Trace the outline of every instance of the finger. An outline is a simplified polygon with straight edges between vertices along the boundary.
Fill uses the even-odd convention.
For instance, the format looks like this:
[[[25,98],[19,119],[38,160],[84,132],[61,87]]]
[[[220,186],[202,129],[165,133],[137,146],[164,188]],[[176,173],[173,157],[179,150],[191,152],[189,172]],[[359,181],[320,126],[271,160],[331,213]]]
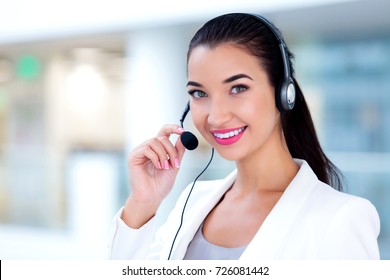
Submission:
[[[168,137],[173,134],[181,135],[184,131],[185,130],[181,127],[177,125],[172,125],[168,124],[170,125],[165,125],[162,127],[157,135],[157,137],[166,136]]]
[[[160,137],[159,139],[164,147],[166,151],[169,158],[169,161],[172,167],[179,168],[180,166],[180,161],[179,154],[176,148],[172,143],[167,137]]]
[[[169,169],[169,152],[167,151],[167,147],[165,147],[162,141],[163,140],[158,138],[154,138],[149,142],[149,146],[158,157],[158,159],[163,169]],[[173,147],[172,143],[171,146]]]
[[[144,152],[145,157],[147,157],[154,165],[157,169],[161,169],[163,168],[160,161],[159,157],[155,152],[150,146],[146,146],[148,147],[145,147]]]
[[[136,166],[138,165],[142,165],[149,161],[151,161],[157,169],[162,169],[159,159],[159,157],[153,150],[146,141],[143,145],[135,149],[131,155],[129,157],[129,164]]]

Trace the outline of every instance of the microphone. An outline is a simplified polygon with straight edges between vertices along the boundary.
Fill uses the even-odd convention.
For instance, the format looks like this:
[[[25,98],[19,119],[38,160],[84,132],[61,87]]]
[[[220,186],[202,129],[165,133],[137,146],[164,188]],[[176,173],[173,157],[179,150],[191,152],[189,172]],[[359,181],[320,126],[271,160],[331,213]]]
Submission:
[[[195,184],[199,178],[207,169],[211,163],[213,159],[214,153],[214,148],[212,148],[211,156],[209,161],[206,166],[201,172],[194,180],[189,192],[186,200],[183,207],[180,220],[180,224],[177,230],[171,245],[170,251],[168,256],[168,260],[170,260],[174,245],[178,235],[182,227],[184,220],[184,216],[186,207],[192,192],[194,188]],[[182,133],[180,137],[183,144],[186,149],[190,150],[194,150],[198,145],[198,140],[195,135],[188,131],[186,131]],[[188,102],[180,120],[181,124],[182,129],[184,120],[190,109],[190,107],[189,102]]]
[[[184,147],[189,150],[193,150],[197,148],[199,142],[198,141],[198,140],[194,134],[188,131],[186,131],[182,133],[180,137]],[[182,115],[180,120],[181,124],[181,127],[183,127],[183,124],[184,120],[190,109],[190,103],[188,102],[184,111]]]
[[[186,131],[182,133],[180,137],[182,142],[182,143],[186,149],[191,150],[193,150],[197,148],[199,142],[198,141],[198,140],[194,134],[188,131]]]

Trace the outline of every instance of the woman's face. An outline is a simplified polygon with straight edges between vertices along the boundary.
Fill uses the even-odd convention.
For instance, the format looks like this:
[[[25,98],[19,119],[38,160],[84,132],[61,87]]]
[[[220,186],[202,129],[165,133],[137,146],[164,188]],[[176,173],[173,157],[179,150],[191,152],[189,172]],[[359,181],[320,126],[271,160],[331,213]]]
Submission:
[[[280,115],[275,105],[274,87],[270,85],[268,77],[256,58],[240,48],[231,44],[222,44],[213,48],[198,46],[192,50],[188,63],[188,82],[187,89],[191,96],[190,102],[192,117],[196,127],[202,135],[219,153],[224,158],[230,160],[241,160],[254,155],[265,149],[281,135],[279,127]]]

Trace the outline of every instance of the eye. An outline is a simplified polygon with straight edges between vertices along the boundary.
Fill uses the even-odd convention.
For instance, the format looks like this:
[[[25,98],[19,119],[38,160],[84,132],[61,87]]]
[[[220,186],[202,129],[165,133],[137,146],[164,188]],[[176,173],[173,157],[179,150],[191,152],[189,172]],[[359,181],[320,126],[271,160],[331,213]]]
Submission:
[[[198,99],[202,98],[207,97],[207,94],[205,92],[198,90],[191,90],[193,91],[189,91],[189,94],[196,99]]]
[[[247,86],[243,85],[239,85],[232,87],[231,92],[233,94],[238,94],[243,92],[247,90],[248,88]]]

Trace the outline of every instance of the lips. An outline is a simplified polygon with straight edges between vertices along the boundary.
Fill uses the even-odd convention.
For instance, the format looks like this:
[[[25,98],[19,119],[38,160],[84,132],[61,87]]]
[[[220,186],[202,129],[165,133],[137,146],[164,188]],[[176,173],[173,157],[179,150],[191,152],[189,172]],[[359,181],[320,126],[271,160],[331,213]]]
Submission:
[[[243,127],[228,129],[218,130],[214,130],[210,131],[214,137],[215,141],[219,144],[224,145],[230,145],[235,143],[240,139],[244,132],[247,126],[243,126]]]

